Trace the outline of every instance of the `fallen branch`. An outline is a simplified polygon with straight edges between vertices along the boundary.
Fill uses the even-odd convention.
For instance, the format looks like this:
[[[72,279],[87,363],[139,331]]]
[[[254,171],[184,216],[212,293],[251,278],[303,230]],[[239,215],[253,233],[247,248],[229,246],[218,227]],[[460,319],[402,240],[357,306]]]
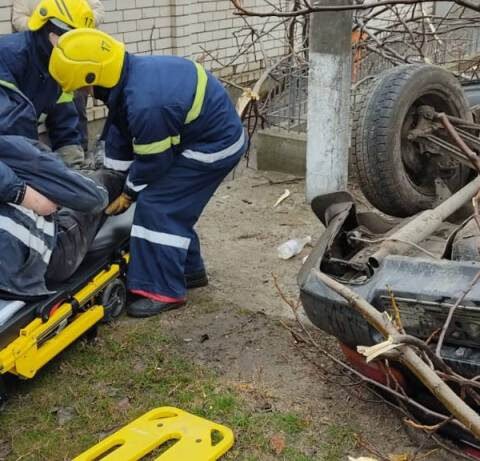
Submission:
[[[419,424],[414,421],[410,419],[405,419],[404,422],[408,425],[416,429],[420,429],[424,431],[430,432],[434,432],[438,431],[441,427],[448,423],[451,419],[450,417],[450,419],[437,424],[432,426],[425,425]]]
[[[426,354],[429,359],[437,370],[451,375],[459,378],[463,378],[455,374],[451,368],[444,362],[442,358],[437,356],[434,352],[425,342],[418,338],[410,335],[394,335],[392,336],[394,343],[402,344],[406,344],[417,348]]]
[[[417,354],[411,346],[407,345],[403,345],[399,350],[398,360],[408,367],[412,372],[449,411],[455,417],[476,437],[480,440],[480,415],[471,408],[436,374]],[[388,318],[355,292],[316,269],[312,269],[312,274],[322,283],[348,301],[353,309],[361,315],[366,321],[386,338],[397,335],[398,331],[393,324]]]
[[[292,330],[285,322],[281,322],[284,327],[293,334],[294,332],[294,337],[299,337],[303,343],[311,345],[319,352],[333,362],[356,377],[388,394],[397,399],[420,411],[426,416],[435,418],[441,421],[449,421],[456,426],[463,430],[468,430],[461,422],[443,414],[434,411],[422,405],[415,400],[407,396],[405,393],[399,392],[391,387],[369,378],[362,374],[354,368],[336,357],[320,345],[313,337],[302,321],[299,315],[300,299],[296,303],[288,299],[285,294],[280,288],[278,284],[278,278],[273,274],[274,285],[283,301],[290,307],[297,323],[301,328],[305,336]],[[381,396],[376,392],[373,393],[382,398],[385,403],[394,407],[399,408]],[[313,360],[313,364],[325,373],[325,368]]]
[[[254,188],[265,186],[279,185],[284,184],[294,184],[304,180],[306,178],[302,177],[295,177],[295,178],[277,181],[269,180],[271,179],[266,178],[268,182],[257,184],[252,185],[251,187]]]
[[[368,441],[362,438],[363,437],[359,434],[355,434],[356,445],[361,448],[365,449],[366,450],[377,457],[382,461],[390,461],[391,458],[382,453],[380,450],[375,447]]]
[[[441,426],[448,423],[454,425],[463,430],[467,429],[457,420],[439,413],[432,411],[409,397],[403,392],[399,392],[386,385],[382,384],[367,377],[330,353],[319,345],[305,326],[298,315],[299,302],[296,303],[288,299],[280,288],[276,276],[272,274],[274,279],[275,286],[281,297],[292,310],[298,324],[302,330],[306,334],[306,338],[284,322],[280,322],[292,335],[296,341],[310,346],[337,365],[350,374],[358,378],[365,384],[369,384],[368,391],[380,399],[375,401],[359,398],[365,402],[382,403],[402,413],[409,419],[413,419],[412,415],[406,410],[405,404],[415,408],[420,411],[426,416],[435,418],[439,420]],[[447,452],[455,456],[455,459],[464,459],[468,461],[476,461],[476,459],[457,450],[436,436],[434,432],[430,431],[424,431],[428,439],[432,439],[436,444]],[[343,383],[334,382],[325,375],[327,371],[324,366],[320,364],[305,353],[302,348],[299,348],[300,353],[316,367],[320,370],[325,381],[341,387],[346,387],[356,389],[360,382],[353,382],[347,386]],[[375,388],[379,389],[397,400],[397,404],[393,403],[378,392]],[[411,461],[423,459],[428,455],[423,455],[420,457],[414,455]],[[352,377],[347,374],[343,375],[353,381]],[[420,453],[419,449],[416,453]]]

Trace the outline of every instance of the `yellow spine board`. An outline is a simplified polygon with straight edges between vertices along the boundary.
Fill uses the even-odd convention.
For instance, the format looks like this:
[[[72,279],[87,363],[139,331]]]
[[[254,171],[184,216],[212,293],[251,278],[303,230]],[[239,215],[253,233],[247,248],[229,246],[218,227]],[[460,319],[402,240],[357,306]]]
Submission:
[[[92,461],[100,459],[104,461],[136,461],[158,449],[168,442],[177,441],[157,457],[156,461],[215,461],[225,454],[234,444],[234,436],[232,431],[228,428],[172,407],[163,407],[151,411],[118,431],[84,453],[74,459],[74,461]],[[212,437],[214,432],[222,439],[217,443],[212,443]]]

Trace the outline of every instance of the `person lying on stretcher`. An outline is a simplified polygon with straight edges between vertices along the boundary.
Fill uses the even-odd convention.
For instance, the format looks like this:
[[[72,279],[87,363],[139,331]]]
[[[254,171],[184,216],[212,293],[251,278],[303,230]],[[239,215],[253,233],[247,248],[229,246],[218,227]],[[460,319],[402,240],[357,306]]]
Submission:
[[[109,170],[99,170],[88,177],[70,169],[41,143],[19,136],[0,136],[0,292],[23,297],[36,297],[50,294],[48,283],[65,281],[74,273],[84,258],[96,234],[106,218],[103,209],[121,193],[124,180],[123,174]]]

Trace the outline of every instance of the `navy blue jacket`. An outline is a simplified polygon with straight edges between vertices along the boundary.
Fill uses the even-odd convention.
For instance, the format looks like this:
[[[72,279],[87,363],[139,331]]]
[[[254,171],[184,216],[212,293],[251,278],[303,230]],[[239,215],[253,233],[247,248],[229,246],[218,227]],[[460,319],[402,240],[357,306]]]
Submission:
[[[245,142],[243,126],[226,91],[218,80],[199,65],[187,59],[171,56],[139,56],[127,54],[120,82],[111,92],[107,101],[110,115],[107,124],[105,165],[110,168],[129,172],[127,183],[131,193],[138,192],[160,178],[170,167],[180,153],[193,161],[191,165],[201,168],[214,163],[221,163],[227,154],[240,151]]]
[[[43,217],[15,203],[25,185],[29,185],[59,205],[81,212],[100,213],[108,203],[108,192],[93,181],[68,168],[40,143],[17,136],[0,136],[0,290],[17,295],[37,296],[49,293],[45,285],[45,275],[55,243],[56,229],[55,215],[48,217]]]
[[[69,145],[80,145],[80,135],[78,129],[79,120],[77,111],[71,97],[65,97],[56,81],[49,75],[47,65],[48,60],[41,49],[38,33],[30,32],[21,32],[0,37],[0,134],[19,135],[38,140],[37,126],[39,117],[43,114],[47,115],[46,124],[53,150]]]

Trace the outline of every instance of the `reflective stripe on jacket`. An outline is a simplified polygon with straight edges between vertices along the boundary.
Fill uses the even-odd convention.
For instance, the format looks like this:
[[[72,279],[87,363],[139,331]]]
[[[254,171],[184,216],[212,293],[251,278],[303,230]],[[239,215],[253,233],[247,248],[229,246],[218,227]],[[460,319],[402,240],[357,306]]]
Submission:
[[[9,293],[22,296],[38,296],[50,293],[45,285],[45,275],[55,243],[55,231],[56,225],[54,216],[45,218],[21,206],[12,204],[21,188],[26,184],[32,187],[59,205],[75,210],[92,213],[99,213],[108,203],[108,192],[91,180],[68,168],[41,144],[18,136],[0,136],[0,289]]]
[[[125,171],[129,169],[129,189],[137,193],[157,179],[171,166],[177,156],[183,153],[185,157],[204,164],[211,164],[241,151],[245,143],[245,137],[242,125],[228,94],[219,81],[198,64],[183,58],[168,56],[133,56],[127,54],[121,81],[112,92],[107,103],[110,110],[109,126],[106,138],[106,167]]]

